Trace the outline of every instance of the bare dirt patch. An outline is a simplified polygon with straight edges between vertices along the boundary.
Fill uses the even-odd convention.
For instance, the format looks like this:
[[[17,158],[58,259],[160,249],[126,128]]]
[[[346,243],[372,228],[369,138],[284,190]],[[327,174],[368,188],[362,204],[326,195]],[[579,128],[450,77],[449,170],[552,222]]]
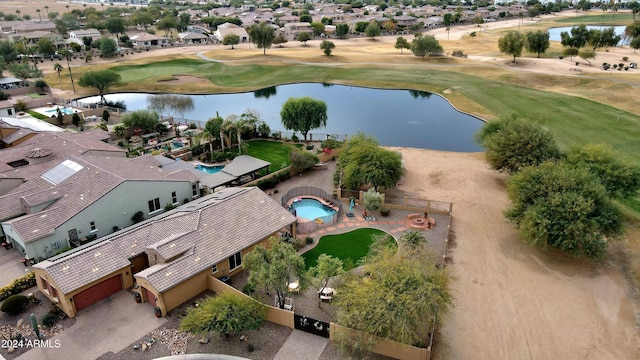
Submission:
[[[602,264],[594,264],[552,251],[541,251],[522,242],[513,226],[505,221],[502,211],[509,205],[504,186],[505,176],[489,169],[485,163],[482,154],[465,154],[401,148],[407,169],[406,182],[400,188],[417,196],[454,202],[452,228],[455,232],[455,246],[450,247],[446,270],[451,273],[455,307],[450,315],[445,317],[435,352],[438,359],[637,359],[640,354],[640,337],[637,317],[640,312],[640,307],[623,275],[620,266],[610,261]]]

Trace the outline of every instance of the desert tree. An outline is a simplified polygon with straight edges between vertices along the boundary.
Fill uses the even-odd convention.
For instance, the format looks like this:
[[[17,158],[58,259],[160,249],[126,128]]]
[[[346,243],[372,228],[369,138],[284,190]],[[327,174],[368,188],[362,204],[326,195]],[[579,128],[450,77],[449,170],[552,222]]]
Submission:
[[[319,280],[318,292],[322,293],[327,286],[328,288],[329,281],[333,278],[342,275],[344,272],[344,266],[342,260],[333,256],[325,254],[320,254],[318,257],[316,266],[309,269],[309,275],[315,279]],[[319,298],[319,307],[321,306],[321,302]]]
[[[320,47],[323,51],[326,56],[330,56],[331,55],[334,48],[335,48],[335,44],[331,41],[325,40],[323,40],[320,45]]]
[[[273,43],[275,36],[275,29],[265,22],[261,22],[260,24],[256,24],[252,25],[247,28],[247,32],[250,37],[252,43],[258,48],[263,49],[263,55],[266,55],[266,49],[270,48]]]
[[[610,197],[617,198],[628,198],[636,195],[640,185],[640,169],[636,166],[631,165],[624,161],[607,146],[603,144],[589,144],[583,147],[570,150],[567,154],[566,161],[572,165],[588,169],[590,173],[596,175],[607,191]]]
[[[234,45],[237,45],[239,42],[239,36],[235,34],[227,34],[229,35],[225,35],[222,41],[222,44],[225,45],[231,45],[231,49],[233,50],[234,49]]]
[[[412,42],[411,46],[411,50],[415,56],[419,56],[423,58],[428,55],[442,53],[443,49],[435,37],[431,35],[425,35],[423,36],[416,36]]]
[[[327,118],[327,107],[324,101],[313,99],[309,97],[303,97],[299,98],[291,97],[284,103],[280,114],[282,123],[286,129],[300,132],[303,136],[305,141],[310,130],[326,126]]]
[[[376,36],[380,36],[381,32],[381,29],[377,22],[373,21],[368,24],[364,30],[365,33],[367,37],[370,37],[374,41]]]
[[[509,118],[494,121],[500,123],[489,125],[493,131],[488,132],[481,141],[486,150],[485,154],[486,160],[493,169],[509,173],[515,173],[529,166],[537,165],[546,161],[560,158],[560,151],[552,135],[535,122],[523,119]]]
[[[403,37],[397,37],[395,45],[395,49],[399,49],[401,50],[401,54],[403,53],[403,49],[411,49],[411,44]]]
[[[505,213],[506,217],[517,226],[521,236],[532,245],[543,248],[552,247],[569,253],[574,256],[585,256],[591,259],[599,259],[605,254],[608,240],[614,238],[622,232],[622,219],[620,210],[609,199],[606,189],[596,176],[583,167],[577,167],[562,161],[551,161],[539,165],[527,167],[507,180],[507,193],[512,203]]]
[[[228,339],[232,336],[237,335],[249,330],[258,330],[266,318],[267,314],[267,308],[258,302],[250,298],[231,292],[226,292],[212,297],[208,297],[200,301],[198,307],[192,307],[188,308],[186,314],[182,319],[180,323],[180,328],[185,331],[200,335],[204,337],[208,337],[210,333],[216,333]]]
[[[277,298],[277,302],[280,308],[284,308],[289,283],[298,279],[302,290],[306,284],[306,272],[304,259],[297,252],[293,245],[272,237],[269,241],[269,248],[261,244],[256,245],[252,251],[245,255],[242,265],[245,270],[249,272],[248,283],[257,286],[265,286],[267,289],[275,291]]]
[[[121,77],[118,73],[110,70],[103,70],[101,71],[88,71],[83,74],[79,79],[78,84],[83,87],[92,87],[97,89],[102,103],[106,103],[104,96],[109,87],[116,84],[120,81]]]
[[[499,38],[498,42],[499,48],[502,53],[508,54],[513,56],[513,63],[516,63],[516,58],[521,56],[525,41],[525,38],[523,34],[517,31],[509,31],[506,35]]]
[[[311,40],[311,34],[306,32],[302,33],[300,33],[297,38],[298,40],[298,41],[302,42],[304,46],[307,46],[307,41]]]
[[[538,30],[540,31],[533,32],[531,31],[526,33],[526,43],[527,51],[533,53],[537,53],[537,57],[540,58],[540,55],[546,51],[550,47],[549,35],[548,31],[544,31]]]

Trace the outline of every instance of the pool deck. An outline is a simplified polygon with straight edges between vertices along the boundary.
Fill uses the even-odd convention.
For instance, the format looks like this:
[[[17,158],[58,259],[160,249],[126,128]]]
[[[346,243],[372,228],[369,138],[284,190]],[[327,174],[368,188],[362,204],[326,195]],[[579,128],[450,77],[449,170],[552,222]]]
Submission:
[[[50,106],[41,107],[30,109],[30,110],[49,117],[57,115],[56,110],[57,108],[66,109],[74,109],[71,113],[63,111],[63,115],[69,115],[75,113],[81,114],[83,112],[81,109],[77,109],[69,106],[64,106],[54,105]]]

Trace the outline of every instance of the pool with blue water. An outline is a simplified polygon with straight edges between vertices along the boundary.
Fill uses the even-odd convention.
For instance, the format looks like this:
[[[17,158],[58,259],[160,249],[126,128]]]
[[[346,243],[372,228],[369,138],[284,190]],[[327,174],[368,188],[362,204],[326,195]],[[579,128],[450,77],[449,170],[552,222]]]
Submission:
[[[320,217],[330,216],[336,213],[334,209],[324,205],[317,200],[313,199],[304,198],[297,201],[294,201],[291,206],[295,209],[297,217],[304,218],[304,219],[313,220]]]

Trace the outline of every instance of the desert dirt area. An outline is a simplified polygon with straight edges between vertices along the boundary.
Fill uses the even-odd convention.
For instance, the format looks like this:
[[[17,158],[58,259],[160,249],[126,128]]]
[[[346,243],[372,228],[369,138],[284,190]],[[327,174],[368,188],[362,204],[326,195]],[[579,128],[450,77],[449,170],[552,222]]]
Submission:
[[[422,198],[454,202],[452,229],[454,234],[450,254],[453,262],[447,268],[451,275],[455,309],[442,320],[443,325],[436,349],[436,359],[636,359],[640,357],[640,307],[618,265],[606,261],[602,264],[594,264],[584,260],[578,260],[553,251],[543,251],[531,247],[520,240],[514,227],[507,223],[502,213],[508,205],[504,182],[506,177],[489,169],[480,153],[456,153],[400,148],[407,168],[406,182],[401,188]]]
[[[558,252],[533,248],[519,239],[516,229],[504,219],[503,212],[509,204],[505,188],[506,176],[488,168],[481,153],[458,153],[406,148],[393,148],[402,152],[407,172],[406,180],[400,189],[417,197],[454,203],[450,255],[451,261],[446,269],[452,276],[451,286],[455,297],[453,311],[441,319],[442,327],[436,340],[435,359],[444,360],[471,359],[601,359],[605,360],[640,359],[640,304],[637,293],[625,276],[624,266],[613,257],[597,264],[581,259],[575,259]],[[607,75],[599,66],[602,62],[617,63],[624,56],[640,58],[631,48],[617,48],[599,52],[592,66],[555,58],[537,59],[533,57],[520,58],[512,65],[510,57],[500,54],[495,45],[483,50],[469,49],[469,62],[482,63],[519,70],[566,76],[588,73]],[[163,48],[147,53],[128,55],[117,62],[143,60],[152,56],[195,56],[199,53],[214,54],[213,58],[228,60],[247,58],[259,50],[248,44],[242,44],[232,51],[220,45]],[[373,62],[378,52],[401,55],[393,47],[395,37],[380,37],[373,43],[368,39],[336,40],[336,57],[343,51],[360,52],[365,60]],[[0,11],[12,13],[19,9],[37,19],[35,8],[49,5],[49,11],[65,12],[67,4],[73,9],[82,5],[40,0],[23,1],[0,1]],[[474,25],[430,31],[447,49],[465,46],[469,32],[479,29]],[[478,43],[509,27],[518,27],[518,20],[483,24]],[[271,58],[296,51],[307,51],[301,43],[291,41],[282,48],[274,47],[267,52]],[[320,59],[319,41],[313,40],[308,45]],[[198,77],[178,77],[180,83],[202,81]],[[637,84],[639,72],[624,73]],[[51,72],[53,63],[45,62],[40,69]],[[105,64],[114,60],[94,59],[91,64]],[[56,95],[68,98],[74,93],[56,91]],[[539,20],[524,19],[523,25],[531,25]],[[584,14],[571,11],[562,14],[570,16]],[[303,54],[296,57],[296,61],[306,61]],[[76,66],[83,65],[85,61],[77,60]]]

